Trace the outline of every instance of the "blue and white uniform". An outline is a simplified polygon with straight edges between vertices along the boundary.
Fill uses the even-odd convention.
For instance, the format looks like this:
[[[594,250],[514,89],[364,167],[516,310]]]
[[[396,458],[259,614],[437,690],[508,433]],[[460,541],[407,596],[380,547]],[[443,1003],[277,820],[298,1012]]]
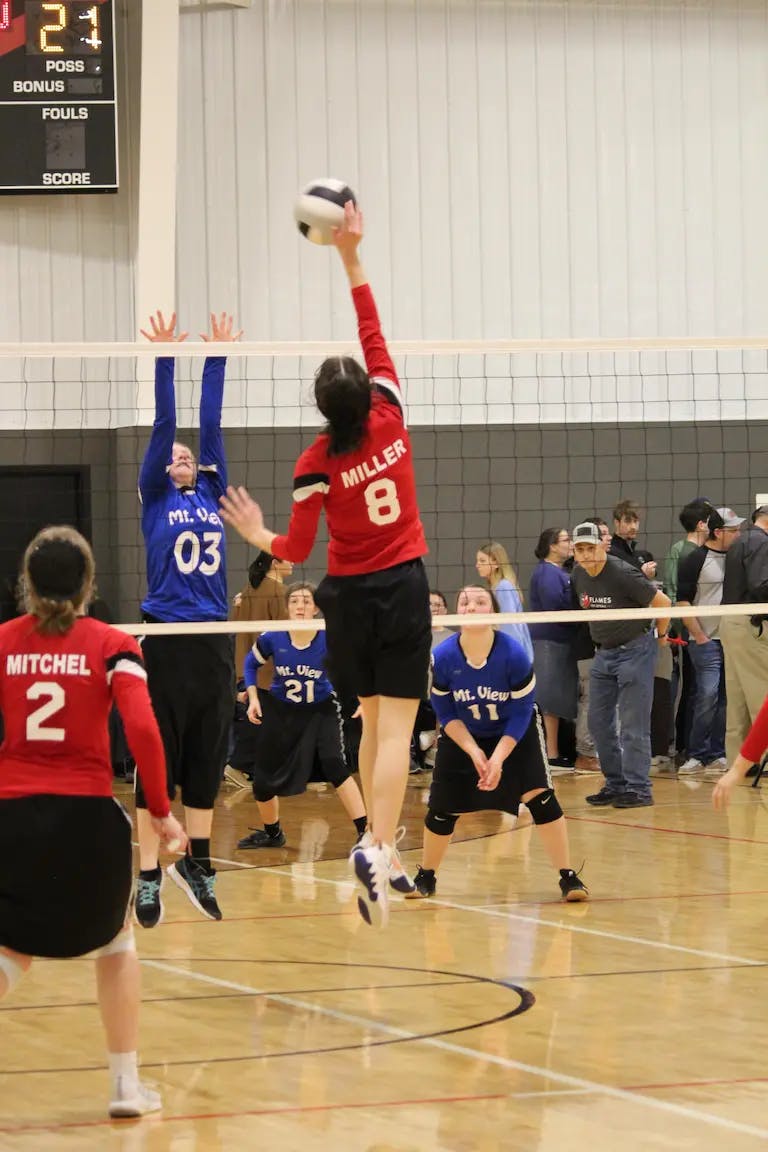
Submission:
[[[156,360],[155,383],[156,415],[148,448],[140,471],[139,492],[142,505],[142,527],[147,553],[147,594],[141,606],[146,615],[167,622],[227,620],[228,616],[225,539],[218,500],[227,488],[227,472],[221,428],[221,418],[226,358],[208,357],[204,366],[200,410],[200,451],[196,486],[177,489],[168,474],[176,431],[174,359],[162,357]]]
[[[294,644],[289,633],[280,631],[262,633],[245,658],[244,677],[246,686],[256,686],[258,669],[272,659],[274,664],[274,676],[268,691],[284,704],[303,705],[321,703],[333,696],[333,688],[324,669],[326,654],[326,640],[324,631],[317,632],[309,645],[300,647]]]
[[[274,676],[268,691],[258,690],[262,716],[252,769],[253,789],[256,799],[265,802],[273,797],[302,794],[311,779],[326,780],[337,788],[351,776],[344,755],[341,710],[331,683],[325,671],[326,635],[321,629],[305,647],[296,645],[288,632],[267,632],[260,635],[245,659],[244,676],[246,686],[256,686],[258,669],[271,658],[274,663]]]
[[[538,788],[549,788],[551,784],[540,717],[535,705],[535,678],[531,659],[520,643],[504,632],[496,631],[490,652],[480,668],[471,664],[461,646],[461,634],[452,636],[437,646],[433,653],[432,703],[443,730],[453,721],[462,721],[486,756],[492,754],[501,738],[506,735],[518,742],[505,761],[498,787],[492,792],[479,791],[476,769],[469,756],[444,731],[439,738],[429,804],[430,810],[451,813],[496,809],[517,813],[521,795]]]
[[[159,357],[155,369],[155,421],[140,473],[139,486],[147,561],[147,593],[141,607],[148,622],[204,622],[228,619],[224,532],[218,503],[227,481],[221,422],[226,358],[209,356],[204,363],[200,409],[200,457],[195,487],[176,488],[169,474],[176,424],[173,358]],[[184,806],[206,810],[214,806],[226,760],[229,733],[234,707],[234,674],[232,644],[229,635],[145,636],[142,645],[150,693],[164,742],[170,798],[180,786]],[[145,806],[141,790],[137,787],[137,806]]]

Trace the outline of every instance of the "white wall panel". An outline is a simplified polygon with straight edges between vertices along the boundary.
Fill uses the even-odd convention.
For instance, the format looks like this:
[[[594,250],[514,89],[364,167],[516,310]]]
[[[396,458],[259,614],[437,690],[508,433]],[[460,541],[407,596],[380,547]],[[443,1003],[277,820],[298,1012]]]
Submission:
[[[240,13],[185,14],[185,59],[180,172],[188,190],[179,203],[180,296],[198,324],[214,294],[239,296],[249,336],[266,339],[327,338],[348,332],[349,312],[342,281],[328,254],[309,249],[294,234],[289,209],[301,182],[323,173],[347,178],[359,189],[370,221],[366,254],[390,332],[403,338],[687,334],[751,334],[766,328],[768,243],[759,193],[768,179],[768,4],[756,0],[670,3],[492,0],[284,0]],[[204,166],[206,191],[197,188]]]

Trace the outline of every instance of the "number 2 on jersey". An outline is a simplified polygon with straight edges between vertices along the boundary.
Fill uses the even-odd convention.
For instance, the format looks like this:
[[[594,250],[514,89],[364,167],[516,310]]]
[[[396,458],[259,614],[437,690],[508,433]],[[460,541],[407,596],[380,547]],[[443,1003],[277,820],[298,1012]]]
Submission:
[[[65,738],[65,729],[60,727],[44,726],[44,722],[64,708],[65,702],[65,691],[57,682],[45,682],[41,681],[33,683],[27,691],[26,696],[28,700],[33,701],[45,698],[44,702],[27,717],[26,728],[26,740],[31,741],[46,741],[63,742]]]
[[[396,484],[391,479],[383,478],[373,482],[365,488],[364,493],[369,519],[376,525],[387,525],[393,523],[401,516],[401,506],[398,499]]]

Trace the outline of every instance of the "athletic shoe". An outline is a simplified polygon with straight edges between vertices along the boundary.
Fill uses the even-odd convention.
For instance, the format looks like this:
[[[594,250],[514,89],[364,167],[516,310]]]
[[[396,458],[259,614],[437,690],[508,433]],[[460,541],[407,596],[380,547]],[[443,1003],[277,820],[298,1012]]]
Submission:
[[[581,754],[577,756],[575,763],[575,769],[577,773],[591,773],[600,771],[600,762],[597,756]]]
[[[413,882],[407,874],[403,866],[397,849],[397,845],[406,833],[406,828],[402,826],[397,829],[395,845],[393,849],[389,869],[389,883],[391,888],[398,893],[407,897],[412,895],[415,890]]]
[[[667,756],[655,756],[651,758],[651,768],[655,770],[658,774],[672,774],[676,773],[677,769],[675,762]]]
[[[158,867],[156,871],[157,879],[137,878],[134,906],[134,917],[137,923],[144,928],[153,928],[163,921],[164,910],[160,895],[163,882],[163,871]]]
[[[221,921],[222,914],[215,897],[215,871],[207,872],[205,868],[191,857],[185,856],[168,867],[167,874],[185,893],[195,907],[209,919]]]
[[[678,769],[678,775],[683,776],[696,774],[702,771],[704,766],[701,761],[695,758],[691,757]]]
[[[705,774],[718,776],[723,774],[727,771],[728,767],[727,761],[723,756],[705,766]]]
[[[362,891],[357,900],[360,914],[368,925],[384,928],[388,920],[388,885],[391,850],[374,844],[367,847],[354,848],[350,858],[351,866]]]
[[[159,1093],[149,1088],[139,1081],[118,1075],[114,1088],[113,1096],[109,1104],[109,1117],[114,1118],[134,1118],[162,1109],[162,1101]]]
[[[586,801],[593,806],[605,806],[612,805],[621,793],[619,793],[605,785],[598,793],[592,794],[585,797]]]
[[[575,766],[574,761],[566,757],[548,758],[549,769],[552,775],[575,771]]]
[[[437,736],[436,732],[432,730],[419,732],[419,746],[421,751],[425,752],[436,743]]]
[[[264,829],[254,829],[249,836],[242,838],[237,845],[238,849],[276,848],[283,847],[286,843],[286,838],[284,833],[281,828],[276,836],[272,836]]]
[[[633,808],[638,807],[653,806],[654,802],[652,796],[643,796],[634,791],[627,791],[617,796],[612,802],[614,808]]]
[[[434,870],[425,870],[420,866],[413,880],[414,890],[408,894],[408,898],[415,899],[421,899],[428,898],[434,895],[436,890],[436,878]]]
[[[249,789],[252,784],[252,778],[246,773],[238,768],[234,768],[228,764],[225,768],[223,777],[225,782],[239,789]]]
[[[560,875],[559,884],[563,898],[567,902],[582,902],[588,900],[588,890],[581,880],[578,873],[570,869],[560,869]]]

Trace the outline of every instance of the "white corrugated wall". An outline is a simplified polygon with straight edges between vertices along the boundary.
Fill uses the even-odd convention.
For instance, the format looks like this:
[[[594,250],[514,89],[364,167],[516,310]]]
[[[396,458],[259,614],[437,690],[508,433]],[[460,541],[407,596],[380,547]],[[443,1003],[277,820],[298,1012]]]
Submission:
[[[537,2],[485,0],[265,0],[246,11],[183,15],[178,257],[180,306],[193,325],[202,323],[207,307],[236,309],[252,339],[320,339],[349,334],[349,309],[331,257],[296,239],[291,218],[291,199],[302,181],[325,174],[344,177],[358,188],[369,218],[366,256],[391,334],[400,338],[757,334],[768,331],[768,228],[764,201],[768,179],[768,4],[733,0],[668,3]]]

